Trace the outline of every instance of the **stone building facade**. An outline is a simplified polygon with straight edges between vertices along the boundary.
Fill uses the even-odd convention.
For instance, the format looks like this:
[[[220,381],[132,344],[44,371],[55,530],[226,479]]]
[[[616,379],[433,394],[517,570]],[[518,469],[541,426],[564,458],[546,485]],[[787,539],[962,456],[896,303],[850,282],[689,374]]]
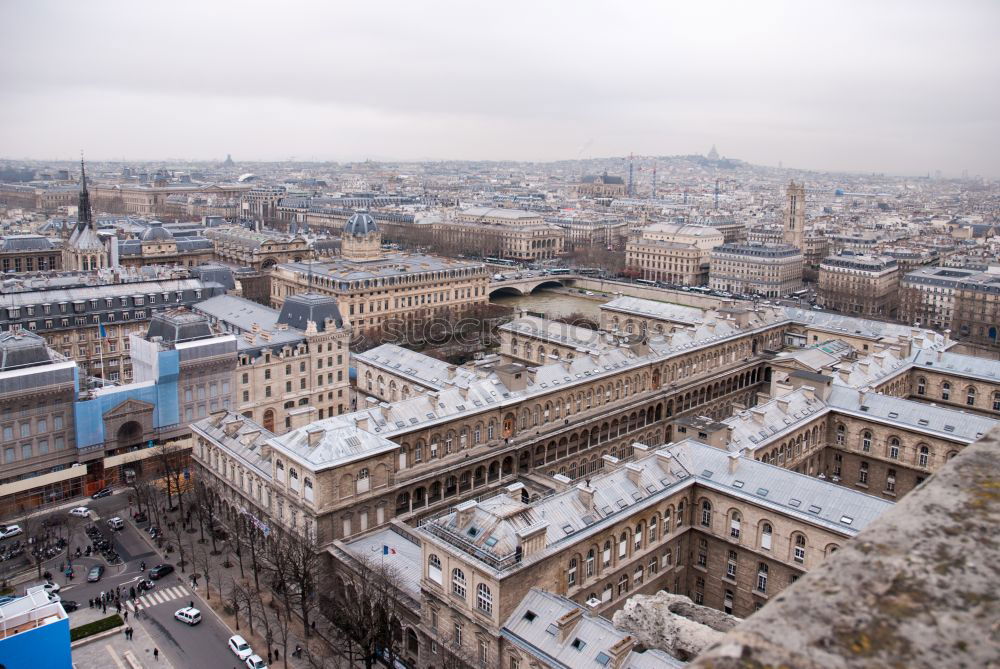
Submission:
[[[643,279],[687,286],[704,285],[708,283],[710,254],[712,249],[723,244],[725,238],[722,232],[708,226],[665,224],[654,224],[642,228],[637,236],[626,243],[626,266],[639,273]]]
[[[485,264],[427,255],[382,252],[380,235],[372,217],[361,213],[354,216],[344,230],[344,258],[337,260],[318,262],[295,262],[276,265],[271,277],[271,303],[279,309],[288,296],[303,292],[312,292],[336,298],[340,312],[354,330],[359,332],[376,328],[392,322],[455,316],[472,307],[485,305],[488,301],[489,273]]]
[[[817,302],[825,308],[865,317],[894,319],[898,313],[899,295],[899,271],[894,258],[848,254],[827,257],[820,266]]]
[[[254,232],[242,227],[222,227],[207,229],[203,235],[212,242],[214,256],[217,260],[260,271],[270,269],[280,263],[300,262],[313,256],[307,241],[303,237]]]
[[[306,293],[287,297],[280,312],[239,297],[224,294],[193,305],[194,311],[205,315],[217,329],[237,336],[237,364],[235,369],[233,411],[259,423],[268,432],[282,434],[292,428],[296,416],[303,413],[312,419],[320,419],[344,413],[350,409],[348,329],[344,327],[335,299],[327,296]]]
[[[955,336],[971,343],[992,348],[1000,347],[1000,269],[992,266],[986,273],[965,279],[960,283],[956,298],[953,325]]]
[[[767,246],[747,244],[724,244],[713,249],[711,253],[711,264],[709,274],[709,285],[713,290],[730,292],[736,294],[758,295],[773,298],[789,295],[801,288],[803,273],[803,257],[799,248],[785,244]]]

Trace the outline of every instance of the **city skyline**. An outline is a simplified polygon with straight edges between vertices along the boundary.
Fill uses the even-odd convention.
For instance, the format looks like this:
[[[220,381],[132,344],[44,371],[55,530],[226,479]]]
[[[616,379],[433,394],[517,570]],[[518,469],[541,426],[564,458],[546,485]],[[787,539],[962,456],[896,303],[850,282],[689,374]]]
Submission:
[[[753,164],[824,171],[999,176],[1000,94],[981,82],[996,81],[1000,66],[991,55],[991,29],[1000,10],[990,3],[970,2],[945,7],[930,3],[805,7],[780,2],[763,8],[718,3],[699,8],[638,6],[614,15],[595,3],[537,10],[508,6],[502,14],[465,6],[337,8],[215,4],[199,13],[108,3],[89,6],[47,2],[4,8],[2,75],[9,103],[0,110],[0,143],[5,158],[75,159],[82,145],[93,160],[221,159],[349,161],[482,160],[540,162],[604,156],[705,154],[710,147]],[[42,50],[31,36],[45,33]]]

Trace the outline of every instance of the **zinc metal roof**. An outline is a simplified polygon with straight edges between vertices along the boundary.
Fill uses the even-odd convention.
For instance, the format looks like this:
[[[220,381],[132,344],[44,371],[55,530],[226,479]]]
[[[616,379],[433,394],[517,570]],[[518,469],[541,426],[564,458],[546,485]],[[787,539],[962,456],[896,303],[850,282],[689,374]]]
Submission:
[[[585,608],[576,602],[538,588],[531,588],[502,626],[501,635],[513,644],[544,662],[546,666],[570,669],[601,669],[612,666],[610,649],[628,636],[627,632],[617,629],[611,621],[583,610],[565,635],[561,635],[556,625],[561,618],[572,611]],[[671,669],[685,666],[684,662],[675,659],[660,650],[648,650],[642,653],[632,650],[621,665],[622,669]]]

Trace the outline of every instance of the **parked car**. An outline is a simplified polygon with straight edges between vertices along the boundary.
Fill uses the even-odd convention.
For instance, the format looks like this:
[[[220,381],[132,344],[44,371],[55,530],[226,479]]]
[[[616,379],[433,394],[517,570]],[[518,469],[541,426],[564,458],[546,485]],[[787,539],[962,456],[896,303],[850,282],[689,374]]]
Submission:
[[[11,524],[13,525],[0,526],[0,539],[5,539],[22,534],[23,532],[19,525],[15,524]]]
[[[68,600],[62,600],[61,604],[66,612],[76,611],[80,607],[76,601]]]
[[[102,576],[104,572],[105,568],[101,565],[96,565],[90,569],[88,573],[87,580],[89,582],[98,582]]]
[[[45,592],[51,594],[57,594],[60,590],[61,586],[57,583],[51,582],[52,581],[45,583],[43,587]]]
[[[235,635],[230,638],[228,644],[232,652],[242,661],[243,661],[253,655],[253,650],[244,638],[239,635]]]
[[[4,596],[0,597],[0,605],[3,605],[15,600],[16,598],[17,597],[6,595],[8,596]]]
[[[90,513],[89,508],[81,506],[73,508],[69,511],[69,515],[77,517],[88,517]]]
[[[151,569],[149,573],[149,578],[153,580],[157,580],[173,572],[175,568],[171,565],[167,564],[158,564]]]
[[[134,521],[137,523],[142,523],[147,522],[148,518],[147,514],[143,512],[136,512],[133,516]]]
[[[246,667],[249,669],[267,669],[267,665],[259,655],[254,654],[245,660]]]
[[[113,530],[120,530],[124,528],[124,521],[120,517],[116,516],[107,520],[107,525]]]
[[[96,492],[92,495],[92,499],[97,499],[105,497],[111,495],[113,492],[111,487],[106,487]]]
[[[191,626],[195,625],[201,622],[201,614],[198,609],[191,607],[186,607],[175,611],[174,618]]]

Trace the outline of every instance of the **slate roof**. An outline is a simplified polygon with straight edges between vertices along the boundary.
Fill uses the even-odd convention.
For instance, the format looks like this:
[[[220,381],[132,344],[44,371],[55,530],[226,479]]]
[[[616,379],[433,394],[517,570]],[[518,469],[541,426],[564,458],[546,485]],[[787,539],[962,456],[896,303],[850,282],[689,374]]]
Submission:
[[[566,614],[584,607],[573,601],[538,588],[531,588],[502,626],[501,634],[508,642],[538,659],[547,667],[571,669],[600,669],[612,666],[610,649],[630,635],[615,627],[611,621],[582,610],[566,635],[561,635],[555,625]],[[660,650],[652,649],[644,652],[630,651],[620,666],[624,669],[677,669],[687,665]]]
[[[523,566],[559,549],[564,542],[578,541],[580,536],[602,531],[618,521],[619,514],[631,514],[638,508],[653,507],[666,497],[696,482],[851,537],[893,504],[892,503],[827,481],[744,457],[687,438],[646,455],[638,454],[634,462],[592,476],[593,502],[589,508],[577,487],[557,493],[528,505],[522,503],[518,495],[507,492],[476,502],[467,502],[422,524],[419,531],[438,537],[477,561],[481,567],[498,572],[517,566]],[[546,547],[518,562],[514,557],[519,533],[543,527]],[[735,471],[729,472],[730,458],[736,458]]]

